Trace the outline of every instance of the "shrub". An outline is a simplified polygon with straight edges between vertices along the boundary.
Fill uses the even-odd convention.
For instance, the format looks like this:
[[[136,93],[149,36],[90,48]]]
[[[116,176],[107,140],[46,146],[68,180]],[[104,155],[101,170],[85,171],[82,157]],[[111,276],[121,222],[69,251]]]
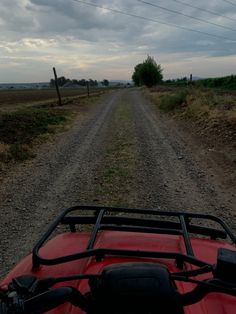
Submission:
[[[29,158],[33,157],[33,155],[30,151],[28,147],[26,145],[22,145],[17,143],[15,144],[10,145],[9,150],[9,154],[11,159],[17,160],[19,161],[23,161]]]
[[[162,111],[167,112],[175,110],[178,108],[180,108],[186,102],[186,98],[188,94],[187,91],[182,91],[177,94],[167,94],[160,97],[159,103],[159,107]]]
[[[21,109],[14,112],[7,113],[0,115],[0,140],[1,138],[0,161],[3,162],[7,162],[13,159],[15,160],[22,161],[34,156],[33,155],[30,148],[30,147],[35,139],[41,135],[48,133],[52,131],[52,125],[58,125],[66,121],[67,112],[61,109],[39,108],[30,108],[26,109]]]
[[[0,135],[1,141],[7,144],[14,144],[18,143],[22,144],[26,144],[30,143],[37,137],[41,134],[49,132],[50,128],[48,127],[51,125],[57,125],[66,120],[65,113],[63,110],[42,109],[29,109],[19,110],[11,113],[3,114],[0,118]]]

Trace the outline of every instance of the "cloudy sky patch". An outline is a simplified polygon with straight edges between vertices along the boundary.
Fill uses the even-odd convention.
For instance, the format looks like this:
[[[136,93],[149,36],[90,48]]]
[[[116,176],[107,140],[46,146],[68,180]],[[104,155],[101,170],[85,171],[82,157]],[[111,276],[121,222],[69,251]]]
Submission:
[[[134,66],[144,60],[149,53],[164,67],[164,78],[174,78],[192,74],[195,76],[204,77],[236,74],[236,0],[234,5],[222,0],[200,1],[188,0],[149,0],[145,1],[131,0],[86,0],[82,1],[72,0],[0,0],[1,4],[0,19],[0,82],[27,82],[48,81],[52,76],[52,67],[56,66],[58,75],[64,75],[71,78],[116,79],[130,79]]]

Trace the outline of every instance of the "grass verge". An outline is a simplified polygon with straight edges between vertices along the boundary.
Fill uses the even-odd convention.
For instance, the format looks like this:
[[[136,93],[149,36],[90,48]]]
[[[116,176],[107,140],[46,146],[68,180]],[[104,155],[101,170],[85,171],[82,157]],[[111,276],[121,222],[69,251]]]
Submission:
[[[236,142],[236,96],[231,94],[224,94],[222,95],[213,90],[208,90],[191,87],[188,89],[179,88],[169,89],[168,91],[160,89],[151,90],[151,93],[148,94],[151,99],[158,107],[161,111],[170,113],[176,116],[190,120],[195,123],[196,131],[200,132],[201,134],[212,135],[221,142],[225,142],[231,145]]]

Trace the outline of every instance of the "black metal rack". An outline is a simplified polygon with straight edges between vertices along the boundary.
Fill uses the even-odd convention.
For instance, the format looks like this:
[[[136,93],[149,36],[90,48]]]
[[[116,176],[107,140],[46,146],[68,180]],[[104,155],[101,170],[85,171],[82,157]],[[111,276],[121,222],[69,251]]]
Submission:
[[[163,258],[176,260],[178,267],[181,268],[184,262],[190,263],[197,266],[202,267],[207,266],[208,264],[195,258],[191,243],[190,234],[195,234],[209,237],[212,239],[226,239],[228,236],[235,245],[236,243],[236,237],[230,229],[227,224],[217,217],[210,215],[181,212],[161,211],[157,209],[118,208],[90,206],[76,206],[65,210],[54,220],[45,233],[34,247],[32,256],[33,266],[35,268],[41,265],[53,265],[67,262],[88,257],[95,256],[97,260],[103,259],[105,255],[126,256],[153,258]],[[181,235],[184,239],[186,254],[174,252],[165,252],[147,251],[118,249],[100,248],[94,248],[94,246],[98,232],[103,230],[107,230],[161,234]],[[39,251],[43,245],[60,224],[65,225],[69,225],[71,232],[76,232],[76,225],[94,225],[85,251],[69,255],[51,259],[47,259],[40,256]],[[190,219],[201,219],[202,222],[209,221],[216,223],[222,228],[218,229],[193,224]],[[83,214],[72,216],[71,214],[78,211]],[[171,221],[174,217],[177,221]]]

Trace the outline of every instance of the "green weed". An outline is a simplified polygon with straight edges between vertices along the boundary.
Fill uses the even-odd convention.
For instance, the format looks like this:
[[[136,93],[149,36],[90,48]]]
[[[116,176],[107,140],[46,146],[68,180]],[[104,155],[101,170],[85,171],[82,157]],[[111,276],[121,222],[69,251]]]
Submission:
[[[0,134],[1,142],[8,144],[28,144],[30,143],[41,134],[50,132],[50,126],[60,124],[66,121],[66,112],[62,110],[44,109],[34,109],[30,108],[8,113],[4,113],[0,118]]]
[[[167,112],[175,110],[183,106],[183,105],[186,101],[186,98],[188,94],[186,91],[181,91],[181,92],[174,94],[167,94],[160,96],[160,97],[158,101],[159,105],[159,107],[162,111]]]
[[[3,113],[0,117],[0,137],[1,145],[4,149],[0,150],[0,162],[8,162],[11,160],[23,161],[34,156],[31,151],[30,147],[33,142],[36,138],[41,138],[47,134],[53,132],[53,127],[60,125],[66,122],[68,113],[64,110],[60,109],[42,108],[23,108],[13,112]]]
[[[34,156],[30,150],[30,148],[26,145],[22,145],[17,143],[15,144],[10,145],[8,153],[9,159],[13,159],[19,161],[23,161],[33,157]]]

